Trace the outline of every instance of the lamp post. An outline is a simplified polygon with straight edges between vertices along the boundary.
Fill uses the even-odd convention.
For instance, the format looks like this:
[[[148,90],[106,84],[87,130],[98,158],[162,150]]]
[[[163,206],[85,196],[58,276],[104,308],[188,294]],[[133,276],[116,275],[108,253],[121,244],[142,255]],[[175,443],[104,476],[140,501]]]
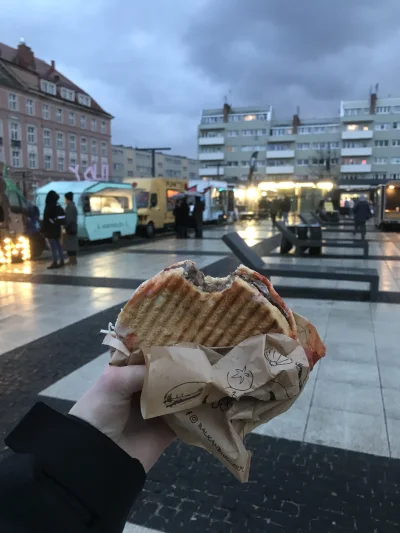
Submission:
[[[151,153],[152,161],[152,177],[155,177],[155,153],[158,151],[167,151],[172,149],[168,147],[166,148],[135,148],[139,151],[149,152]]]

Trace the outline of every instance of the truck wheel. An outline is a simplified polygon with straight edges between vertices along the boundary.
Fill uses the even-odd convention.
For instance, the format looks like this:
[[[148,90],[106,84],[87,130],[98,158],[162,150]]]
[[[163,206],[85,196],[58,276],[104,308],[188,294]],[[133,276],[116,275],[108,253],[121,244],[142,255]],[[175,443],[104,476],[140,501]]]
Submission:
[[[154,231],[154,226],[152,222],[149,222],[146,226],[145,230],[145,234],[147,238],[151,238],[154,237],[155,229]]]
[[[112,242],[115,243],[119,241],[120,237],[120,233],[118,232],[114,232],[112,235]]]

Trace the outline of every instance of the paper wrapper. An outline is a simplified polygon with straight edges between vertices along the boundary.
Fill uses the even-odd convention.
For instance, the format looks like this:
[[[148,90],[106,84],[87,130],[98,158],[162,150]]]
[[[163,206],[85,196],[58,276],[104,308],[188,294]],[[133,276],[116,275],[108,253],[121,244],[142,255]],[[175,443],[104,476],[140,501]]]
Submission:
[[[298,329],[298,341],[282,334],[268,334],[252,337],[231,348],[210,348],[191,343],[183,343],[173,346],[143,348],[132,354],[120,341],[129,333],[116,324],[115,331],[109,330],[103,344],[111,345],[112,365],[140,364],[145,356],[147,372],[141,398],[142,415],[144,419],[161,416],[180,439],[188,444],[204,448],[216,457],[242,482],[248,481],[251,453],[244,447],[243,438],[259,425],[265,423],[289,409],[304,388],[313,364],[313,354],[323,346],[316,330],[304,317],[294,314]]]

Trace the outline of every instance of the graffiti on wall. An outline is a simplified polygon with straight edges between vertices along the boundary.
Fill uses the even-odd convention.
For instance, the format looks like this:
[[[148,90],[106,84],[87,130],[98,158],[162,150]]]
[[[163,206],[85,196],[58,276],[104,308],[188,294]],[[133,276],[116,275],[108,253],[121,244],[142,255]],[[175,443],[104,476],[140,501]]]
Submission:
[[[83,180],[94,181],[109,181],[109,164],[102,164],[99,170],[101,174],[97,175],[97,164],[93,164],[92,166],[87,167],[83,174]],[[69,167],[69,169],[76,177],[77,181],[81,181],[82,179],[79,173],[79,165]]]

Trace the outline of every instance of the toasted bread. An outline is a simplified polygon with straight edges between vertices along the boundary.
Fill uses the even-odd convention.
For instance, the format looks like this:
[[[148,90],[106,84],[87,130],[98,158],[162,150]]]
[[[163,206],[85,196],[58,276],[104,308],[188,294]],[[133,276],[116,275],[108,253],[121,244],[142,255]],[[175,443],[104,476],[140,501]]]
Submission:
[[[140,285],[119,315],[118,322],[128,333],[125,339],[130,350],[141,344],[151,346],[170,345],[186,341],[214,347],[233,346],[252,336],[264,333],[283,333],[296,339],[297,329],[292,313],[273,288],[269,280],[242,265],[232,274],[224,278],[213,278],[200,272],[192,261],[184,261],[167,268],[152,278]]]

